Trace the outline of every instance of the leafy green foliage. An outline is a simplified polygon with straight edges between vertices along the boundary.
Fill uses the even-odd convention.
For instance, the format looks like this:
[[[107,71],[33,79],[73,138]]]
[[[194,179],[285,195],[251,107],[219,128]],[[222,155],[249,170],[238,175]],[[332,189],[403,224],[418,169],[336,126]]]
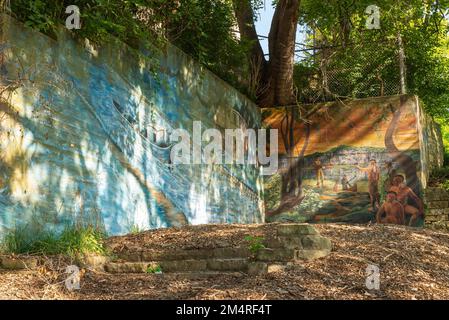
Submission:
[[[301,64],[315,69],[315,75],[321,75],[320,64],[322,58],[329,58],[330,62],[328,69],[339,70],[337,88],[329,88],[341,92],[350,97],[363,97],[380,95],[382,83],[399,85],[398,43],[396,38],[401,35],[405,53],[407,92],[418,95],[423,101],[426,109],[432,115],[448,118],[449,92],[448,9],[449,1],[393,0],[379,0],[374,3],[370,0],[351,1],[347,0],[318,1],[312,0],[302,0],[300,12],[300,24],[309,30],[308,46],[318,46],[315,55],[309,53]],[[364,10],[375,3],[380,9],[380,30],[367,30],[365,24],[367,16]],[[321,81],[309,76],[309,80],[314,86]],[[387,95],[398,88],[384,88]],[[299,89],[304,88],[304,82],[297,82]],[[315,33],[315,44],[311,35]]]
[[[139,49],[144,45],[149,50],[156,53],[164,48],[167,40],[175,44],[202,64],[241,90],[245,92],[245,81],[249,68],[246,61],[248,46],[237,39],[234,32],[235,22],[231,0],[182,0],[176,1],[154,0],[15,0],[11,3],[13,15],[28,26],[38,30],[52,37],[56,37],[58,26],[64,25],[66,17],[65,8],[70,5],[76,5],[80,8],[81,18],[81,30],[71,30],[76,37],[87,38],[96,43],[104,43],[112,35],[134,48]]]
[[[223,1],[197,0],[195,1],[182,1],[176,14],[173,18],[171,31],[171,38],[175,43],[201,63],[217,73],[225,80],[235,83],[238,79],[241,66],[245,65],[247,48],[244,44],[239,42],[234,35],[235,21],[231,1]],[[179,28],[182,28],[182,33],[178,33]]]
[[[449,191],[449,179],[448,179],[442,183],[442,187],[446,190]]]
[[[105,250],[103,243],[105,237],[104,233],[91,227],[82,228],[76,227],[68,227],[59,234],[49,231],[38,230],[28,226],[19,227],[6,233],[1,240],[1,250],[7,253],[24,254],[44,254],[51,255],[62,254],[74,257],[81,254],[91,253],[104,254]]]
[[[249,235],[245,237],[245,239],[248,243],[248,248],[251,253],[255,257],[260,250],[265,248],[264,244],[263,243],[264,239],[263,237],[249,236]]]
[[[329,89],[350,97],[376,96],[382,92],[382,83],[399,85],[398,56],[397,34],[402,35],[406,59],[408,92],[416,94],[423,100],[426,110],[433,115],[440,117],[448,117],[449,93],[449,49],[447,13],[449,0],[432,1],[412,0],[379,0],[374,3],[381,9],[381,30],[367,30],[365,26],[366,17],[365,8],[373,4],[372,0],[333,0],[329,1],[301,0],[299,25],[310,32],[307,45],[319,47],[313,52],[307,50],[305,59],[295,67],[294,78],[300,98],[310,96],[310,91],[321,85],[320,59],[324,57],[331,59],[330,69],[338,70],[338,87]],[[69,5],[77,5],[81,12],[81,29],[71,31],[75,36],[88,38],[95,42],[103,42],[111,35],[138,49],[144,44],[154,52],[162,49],[168,39],[238,89],[254,98],[249,80],[251,76],[248,55],[250,44],[239,40],[235,33],[237,27],[233,11],[232,0],[76,0],[13,0],[11,4],[13,14],[27,25],[55,37],[57,26],[63,24],[67,16],[64,9]],[[268,3],[262,0],[248,0],[256,12]],[[387,95],[398,88],[384,88]],[[311,38],[315,33],[315,43]]]
[[[449,122],[447,118],[443,117],[437,119],[441,127],[442,137],[443,137],[444,151],[444,165],[449,168]]]
[[[161,273],[162,273],[162,269],[160,265],[148,265],[146,271],[146,273],[150,274]]]

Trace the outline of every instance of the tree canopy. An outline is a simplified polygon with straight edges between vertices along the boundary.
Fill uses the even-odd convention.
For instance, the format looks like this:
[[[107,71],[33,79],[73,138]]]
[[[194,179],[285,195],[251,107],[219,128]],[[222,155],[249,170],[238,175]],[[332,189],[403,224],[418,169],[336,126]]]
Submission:
[[[162,49],[167,40],[175,44],[199,62],[242,91],[246,92],[246,88],[241,85],[243,76],[242,71],[246,68],[245,58],[248,45],[241,41],[235,36],[236,28],[232,3],[227,0],[176,0],[172,1],[160,0],[15,0],[11,2],[11,14],[29,26],[50,36],[54,36],[57,26],[63,24],[68,15],[64,12],[68,5],[76,5],[80,8],[81,18],[81,29],[72,31],[75,36],[89,39],[98,43],[105,41],[110,34],[114,36],[135,48],[143,43],[147,44],[152,50]]]
[[[366,8],[374,2],[370,0],[329,0],[325,1],[307,0],[277,0],[267,4],[265,0],[83,0],[13,0],[11,4],[12,14],[30,26],[52,36],[57,25],[63,23],[66,17],[65,6],[76,4],[81,10],[82,28],[73,32],[78,36],[101,42],[110,34],[133,46],[144,41],[156,49],[162,47],[166,41],[171,41],[211,70],[258,102],[259,106],[279,106],[295,104],[305,96],[308,88],[325,89],[322,99],[326,99],[328,94],[338,96],[340,91],[325,85],[323,78],[323,60],[329,63],[328,67],[338,71],[338,84],[345,87],[343,97],[355,97],[388,94],[382,86],[389,83],[398,83],[399,72],[397,56],[398,52],[398,36],[400,36],[405,57],[407,92],[418,95],[424,102],[427,111],[440,118],[448,116],[449,94],[449,43],[448,30],[449,0],[379,0],[374,3],[380,8],[380,29],[368,30],[365,25],[367,17]],[[268,36],[269,48],[268,57],[263,53],[255,27],[258,12],[263,5],[273,5],[275,11]],[[299,47],[295,44],[297,27],[307,32],[306,42]],[[298,48],[303,50],[301,60],[295,62],[294,57]]]
[[[318,69],[316,57],[336,55],[335,64],[352,66],[341,76],[354,87],[351,93],[358,95],[361,88],[368,95],[376,95],[376,91],[373,87],[357,88],[357,84],[368,78],[381,78],[385,82],[398,82],[399,69],[397,52],[399,48],[397,39],[401,36],[405,56],[407,93],[416,94],[423,100],[427,110],[433,115],[446,116],[449,103],[449,58],[448,35],[449,1],[424,1],[420,0],[402,1],[375,1],[380,10],[380,29],[368,30],[365,25],[366,19],[365,9],[373,2],[363,0],[359,1],[335,0],[326,2],[309,0],[303,0],[301,10],[300,22],[309,32],[308,42],[315,40],[315,46],[324,48],[317,50],[315,55],[309,55],[300,64]]]

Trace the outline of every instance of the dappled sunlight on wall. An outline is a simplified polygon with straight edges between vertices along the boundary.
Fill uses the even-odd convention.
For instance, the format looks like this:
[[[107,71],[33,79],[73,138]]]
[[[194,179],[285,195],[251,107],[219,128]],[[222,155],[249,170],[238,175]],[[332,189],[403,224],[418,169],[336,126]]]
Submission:
[[[261,222],[263,218],[261,203],[262,185],[258,166],[216,165],[172,165],[169,158],[171,145],[167,138],[174,129],[182,128],[192,133],[192,121],[201,121],[204,128],[220,128],[213,118],[219,109],[237,113],[250,128],[258,128],[261,124],[259,110],[249,100],[212,74],[204,70],[176,48],[169,47],[159,59],[160,63],[158,77],[153,74],[148,52],[139,53],[114,40],[101,47],[71,39],[68,33],[61,31],[57,42],[25,27],[6,16],[2,17],[2,79],[0,85],[12,88],[4,91],[0,114],[5,116],[1,123],[0,228],[11,228],[19,224],[38,223],[45,227],[58,229],[69,223],[96,225],[111,234],[127,233],[134,228],[147,229],[192,223]]]
[[[264,123],[271,128],[279,129],[280,169],[277,174],[265,178],[265,198],[269,220],[279,221],[340,222],[365,223],[370,222],[396,223],[422,226],[424,214],[421,197],[430,168],[441,166],[442,149],[432,145],[441,144],[431,119],[423,113],[417,97],[404,95],[319,104],[308,106],[302,115],[307,121],[292,117],[296,111],[292,108],[263,109]],[[404,218],[397,218],[403,214],[385,212],[387,193],[396,197],[398,211],[404,211]],[[428,157],[427,149],[432,149],[434,156]],[[295,139],[289,139],[290,133]]]

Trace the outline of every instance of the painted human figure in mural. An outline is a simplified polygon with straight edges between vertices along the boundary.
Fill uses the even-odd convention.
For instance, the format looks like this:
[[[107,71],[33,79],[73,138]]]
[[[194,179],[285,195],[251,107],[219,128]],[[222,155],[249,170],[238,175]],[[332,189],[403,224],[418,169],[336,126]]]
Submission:
[[[386,196],[386,200],[382,206],[381,206],[376,215],[376,219],[377,223],[394,224],[399,224],[403,225],[405,222],[405,216],[404,207],[397,199],[397,193],[393,191],[389,191]]]
[[[393,185],[389,191],[394,191],[397,195],[397,199],[403,206],[405,215],[410,215],[411,217],[409,222],[409,226],[413,226],[420,217],[423,216],[423,204],[422,200],[418,197],[412,189],[406,185],[404,175],[396,175],[393,180]],[[409,204],[409,200],[411,200],[415,203],[416,207]]]
[[[350,189],[351,186],[347,177],[347,175],[343,175],[342,179],[341,180],[342,190],[346,191]]]
[[[345,174],[344,174],[341,180],[342,190],[344,191],[348,191],[357,192],[357,184],[353,184],[352,186],[351,182],[355,177],[348,179],[347,175]]]
[[[324,168],[325,168],[322,163],[320,158],[317,158],[314,162],[314,167],[316,175],[317,182],[316,186],[319,188],[324,188]]]
[[[363,167],[357,166],[358,169],[362,171],[367,173],[368,177],[368,186],[370,198],[371,205],[373,211],[376,211],[377,209],[380,205],[380,196],[378,188],[380,176],[380,170],[377,164],[376,160],[372,159],[369,166],[365,168]]]

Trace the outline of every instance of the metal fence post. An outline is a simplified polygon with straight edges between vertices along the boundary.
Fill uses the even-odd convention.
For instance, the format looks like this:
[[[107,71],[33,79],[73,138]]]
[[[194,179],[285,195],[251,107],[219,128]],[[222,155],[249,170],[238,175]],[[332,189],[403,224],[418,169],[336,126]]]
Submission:
[[[399,52],[399,57],[400,87],[400,92],[401,94],[405,94],[407,93],[406,86],[406,73],[405,56],[401,33],[400,35],[399,31],[397,35],[397,40]]]

